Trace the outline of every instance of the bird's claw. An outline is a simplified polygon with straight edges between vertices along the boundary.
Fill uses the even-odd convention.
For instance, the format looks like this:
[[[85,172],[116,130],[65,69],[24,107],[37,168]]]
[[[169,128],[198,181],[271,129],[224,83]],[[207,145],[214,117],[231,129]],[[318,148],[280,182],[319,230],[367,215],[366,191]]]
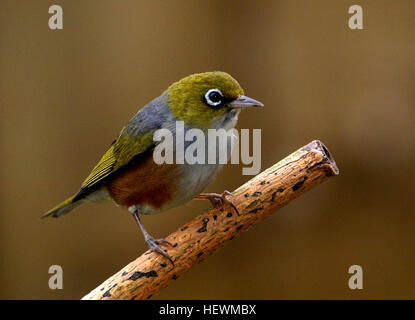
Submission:
[[[151,237],[147,237],[146,239],[146,243],[148,244],[150,250],[153,251],[157,252],[164,256],[166,258],[174,265],[174,262],[164,249],[160,247],[160,244],[166,244],[172,247],[174,246],[171,243],[164,239],[155,239]]]
[[[229,205],[234,209],[238,216],[239,216],[239,212],[236,206],[233,202],[233,201],[225,197],[228,195],[233,196],[233,194],[227,190],[221,193],[223,194],[213,193],[203,193],[196,197],[196,198],[201,199],[206,199],[210,200],[213,206],[219,205],[223,206],[224,202],[225,203]]]

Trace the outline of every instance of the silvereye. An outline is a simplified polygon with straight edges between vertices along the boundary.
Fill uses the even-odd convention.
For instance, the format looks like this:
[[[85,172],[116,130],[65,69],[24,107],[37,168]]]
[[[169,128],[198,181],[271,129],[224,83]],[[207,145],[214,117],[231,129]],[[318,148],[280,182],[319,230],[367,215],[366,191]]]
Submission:
[[[80,190],[73,196],[47,212],[43,216],[60,217],[83,203],[111,200],[117,204],[126,207],[138,222],[149,248],[171,260],[166,251],[159,246],[163,243],[171,245],[166,240],[153,238],[146,230],[140,220],[139,214],[156,214],[189,201],[194,198],[208,199],[214,204],[230,204],[237,210],[232,201],[225,197],[231,193],[226,191],[222,194],[210,193],[201,193],[214,179],[217,173],[223,165],[218,162],[214,164],[190,164],[185,161],[181,164],[156,164],[153,158],[153,152],[158,143],[153,137],[156,130],[164,128],[170,130],[175,139],[178,134],[175,121],[184,121],[184,133],[193,128],[197,128],[207,133],[208,129],[222,129],[229,130],[235,127],[241,109],[247,107],[264,106],[260,102],[245,96],[243,90],[237,81],[226,72],[207,72],[188,76],[173,84],[161,95],[142,108],[125,126],[87,178],[82,184]],[[183,141],[185,149],[190,144]],[[176,142],[171,147],[177,149]],[[234,143],[228,139],[227,144]],[[210,152],[207,146],[206,153]],[[230,151],[227,155],[229,160]]]

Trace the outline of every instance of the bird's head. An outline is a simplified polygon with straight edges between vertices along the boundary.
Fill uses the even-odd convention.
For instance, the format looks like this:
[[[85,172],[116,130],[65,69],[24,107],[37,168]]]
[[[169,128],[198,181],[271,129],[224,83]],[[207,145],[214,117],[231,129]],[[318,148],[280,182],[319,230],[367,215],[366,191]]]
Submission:
[[[176,118],[183,121],[188,125],[203,128],[211,127],[213,122],[223,117],[228,113],[238,113],[240,108],[262,106],[264,105],[260,102],[245,96],[243,90],[237,81],[227,73],[218,71],[214,72],[209,72],[190,75],[171,85],[167,91],[167,101],[170,109]]]

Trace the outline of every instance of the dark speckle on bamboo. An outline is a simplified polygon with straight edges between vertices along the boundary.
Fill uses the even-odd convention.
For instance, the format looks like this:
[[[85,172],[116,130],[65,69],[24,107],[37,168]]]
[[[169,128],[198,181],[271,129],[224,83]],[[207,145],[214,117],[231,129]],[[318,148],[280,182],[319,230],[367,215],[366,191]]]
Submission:
[[[135,281],[143,277],[149,278],[152,277],[157,277],[158,275],[156,271],[152,270],[148,272],[143,272],[137,271],[132,274],[127,280],[130,280]]]
[[[292,188],[293,191],[295,191],[301,188],[304,183],[307,179],[307,177],[304,177],[301,181],[297,182]]]
[[[209,218],[204,218],[202,222],[203,222],[203,223],[202,227],[197,230],[198,233],[206,232],[207,228],[207,225],[209,221]]]
[[[106,291],[102,296],[103,297],[111,297],[110,290],[110,289]]]
[[[256,208],[249,211],[249,213],[256,213],[260,210],[264,209],[264,207],[258,207],[260,208]]]
[[[103,297],[110,297],[112,296],[110,292],[118,283],[115,284],[108,289],[102,296]]]

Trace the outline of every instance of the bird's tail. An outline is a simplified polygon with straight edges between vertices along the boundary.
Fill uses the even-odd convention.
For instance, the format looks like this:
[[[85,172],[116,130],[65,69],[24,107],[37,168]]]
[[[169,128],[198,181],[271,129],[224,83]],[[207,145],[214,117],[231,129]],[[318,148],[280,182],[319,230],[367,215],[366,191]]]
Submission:
[[[74,200],[74,197],[71,197],[61,203],[47,212],[41,216],[42,219],[50,216],[56,218],[61,216],[67,213],[77,207],[83,203],[82,199],[76,200]]]

